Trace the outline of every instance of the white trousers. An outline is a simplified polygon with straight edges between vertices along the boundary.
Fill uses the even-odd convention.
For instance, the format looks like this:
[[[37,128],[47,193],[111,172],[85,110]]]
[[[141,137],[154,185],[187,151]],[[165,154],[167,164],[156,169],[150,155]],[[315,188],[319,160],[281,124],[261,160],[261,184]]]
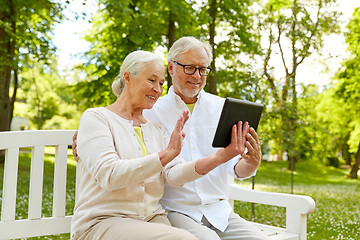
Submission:
[[[204,216],[202,220],[202,224],[198,223],[191,218],[183,214],[176,212],[168,212],[168,218],[173,226],[179,228],[185,229],[191,233],[195,236],[200,240],[269,240],[270,238],[264,234],[257,228],[250,223],[233,212],[229,215],[229,224],[225,231],[222,232],[211,225]]]

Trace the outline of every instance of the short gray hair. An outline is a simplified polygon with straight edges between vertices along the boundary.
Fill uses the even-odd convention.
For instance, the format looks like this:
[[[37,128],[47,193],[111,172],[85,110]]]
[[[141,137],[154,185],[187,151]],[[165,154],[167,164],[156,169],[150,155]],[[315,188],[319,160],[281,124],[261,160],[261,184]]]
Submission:
[[[174,42],[174,43],[169,50],[167,60],[168,58],[168,62],[171,61],[176,61],[178,56],[179,55],[188,51],[195,48],[202,48],[206,51],[209,61],[209,65],[212,60],[213,54],[212,55],[212,50],[210,44],[209,44],[191,36],[186,36],[181,38]]]
[[[154,53],[147,51],[141,50],[137,50],[127,55],[122,64],[120,69],[120,73],[116,76],[112,84],[112,90],[114,94],[118,97],[120,96],[125,85],[124,74],[124,73],[128,71],[132,76],[136,76],[142,69],[145,64],[153,61],[157,61],[163,64],[163,63],[160,57]]]

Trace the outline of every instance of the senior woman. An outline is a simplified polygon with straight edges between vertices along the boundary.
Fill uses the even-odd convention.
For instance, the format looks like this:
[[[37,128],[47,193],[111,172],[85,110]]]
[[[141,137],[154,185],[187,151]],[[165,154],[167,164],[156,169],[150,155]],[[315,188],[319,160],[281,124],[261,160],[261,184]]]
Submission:
[[[178,156],[181,150],[184,134],[183,127],[189,116],[186,110],[180,117],[170,138],[163,127],[144,118],[142,113],[144,109],[151,109],[156,101],[162,94],[165,69],[160,58],[155,54],[145,51],[136,51],[129,54],[124,60],[119,73],[112,86],[114,92],[119,98],[110,106],[89,109],[84,112],[80,121],[77,140],[77,153],[79,157],[78,166],[80,170],[80,181],[77,200],[72,221],[72,239],[116,239],[137,240],[141,239],[172,240],[192,240],[196,238],[187,231],[171,227],[166,214],[158,202],[163,194],[164,182],[173,186],[180,186],[187,182],[192,181],[202,176],[195,171],[195,163],[186,163]]]

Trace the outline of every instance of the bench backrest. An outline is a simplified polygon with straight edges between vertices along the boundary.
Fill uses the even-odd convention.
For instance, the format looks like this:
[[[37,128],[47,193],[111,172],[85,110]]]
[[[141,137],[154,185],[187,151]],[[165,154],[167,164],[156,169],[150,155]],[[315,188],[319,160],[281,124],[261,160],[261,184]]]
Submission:
[[[66,183],[68,146],[72,144],[72,140],[75,130],[43,130],[41,131],[24,131],[0,132],[0,150],[5,150],[5,157],[3,181],[3,186],[1,194],[2,201],[1,208],[0,235],[0,239],[9,239],[48,235],[66,233],[70,233],[71,219],[72,216],[66,216],[65,212],[66,200]],[[16,219],[16,208],[18,177],[18,173],[19,153],[22,148],[31,148],[31,155],[30,178],[28,204],[28,215],[27,219]],[[53,186],[52,217],[44,217],[42,212],[44,167],[45,146],[55,146],[55,157]]]

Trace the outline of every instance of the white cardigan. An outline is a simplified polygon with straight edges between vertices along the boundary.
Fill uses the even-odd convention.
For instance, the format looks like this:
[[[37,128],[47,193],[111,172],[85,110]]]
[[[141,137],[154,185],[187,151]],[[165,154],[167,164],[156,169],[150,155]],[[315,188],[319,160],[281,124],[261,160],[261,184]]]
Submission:
[[[157,214],[165,213],[158,202],[162,196],[165,182],[170,185],[179,187],[202,176],[195,171],[195,162],[186,163],[179,156],[163,168],[159,159],[158,152],[165,149],[169,139],[165,129],[154,122],[148,121],[141,126],[149,156],[143,157],[133,127],[133,122],[122,118],[104,107],[85,110],[80,121],[79,131],[77,141],[79,160],[78,166],[80,170],[80,179],[78,200],[75,207],[72,222],[72,232],[74,237],[78,238],[88,229],[102,219],[114,216],[122,216],[147,221]]]

